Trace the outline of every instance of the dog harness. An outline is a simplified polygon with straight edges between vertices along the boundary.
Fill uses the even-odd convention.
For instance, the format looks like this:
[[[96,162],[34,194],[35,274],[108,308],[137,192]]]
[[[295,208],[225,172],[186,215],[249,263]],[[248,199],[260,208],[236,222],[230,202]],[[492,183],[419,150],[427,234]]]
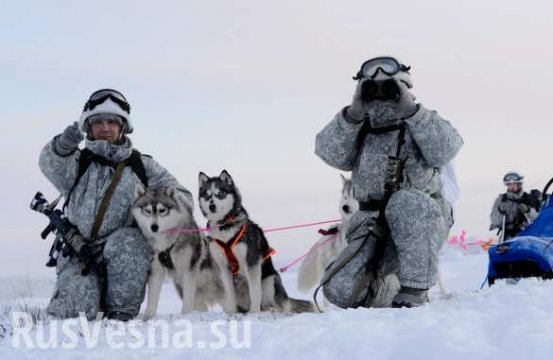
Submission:
[[[215,243],[217,244],[228,261],[231,273],[234,276],[238,275],[240,267],[238,260],[233,250],[240,240],[243,239],[246,233],[248,222],[245,222],[237,235],[232,239],[226,243],[218,239],[214,239]],[[269,248],[267,253],[262,259],[262,263],[276,252],[273,248]]]
[[[171,251],[175,244],[174,244],[170,246],[170,247],[163,251],[159,252],[158,257],[159,260],[162,265],[168,269],[174,269],[174,264],[170,255],[170,251]]]
[[[328,229],[320,229],[319,228],[318,233],[324,236],[333,235],[337,234],[339,230],[340,229],[336,226]]]

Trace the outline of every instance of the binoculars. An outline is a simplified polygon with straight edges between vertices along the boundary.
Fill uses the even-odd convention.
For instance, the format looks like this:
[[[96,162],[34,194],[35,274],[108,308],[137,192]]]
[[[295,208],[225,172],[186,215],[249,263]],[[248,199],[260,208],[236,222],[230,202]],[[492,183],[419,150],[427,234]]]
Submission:
[[[369,102],[373,100],[389,101],[390,100],[396,101],[399,100],[402,91],[394,79],[388,79],[383,81],[368,80],[363,83],[361,91],[361,98],[363,102]]]

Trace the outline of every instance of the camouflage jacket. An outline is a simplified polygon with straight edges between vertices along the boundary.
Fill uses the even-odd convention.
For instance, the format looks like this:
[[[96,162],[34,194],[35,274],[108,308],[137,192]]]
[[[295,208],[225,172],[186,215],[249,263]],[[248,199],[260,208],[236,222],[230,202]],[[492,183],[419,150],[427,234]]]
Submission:
[[[331,166],[344,171],[352,171],[352,179],[355,197],[358,201],[379,200],[384,199],[384,192],[389,156],[394,156],[398,147],[399,131],[392,131],[381,133],[369,133],[362,139],[358,139],[363,123],[355,122],[347,116],[345,108],[317,135],[315,153]],[[429,194],[437,194],[442,188],[441,168],[453,159],[462,146],[463,141],[455,128],[447,121],[441,118],[435,111],[430,111],[420,105],[417,112],[409,118],[403,120],[406,126],[406,130],[404,138],[405,142],[401,149],[400,158],[404,163],[402,176],[403,180],[399,188],[413,188]],[[396,122],[385,126],[400,124]]]
[[[110,184],[115,171],[112,167],[92,162],[71,193],[70,200],[66,210],[66,214],[71,223],[77,227],[83,237],[89,238],[95,218],[105,193]],[[141,181],[132,169],[127,165],[112,197],[98,235],[99,239],[107,236],[117,229],[131,225],[133,221],[131,207],[134,198],[135,188]],[[81,151],[77,150],[69,156],[63,157],[56,153],[54,145],[56,137],[43,148],[40,155],[39,162],[40,169],[61,194],[66,198],[73,187],[77,176]],[[186,189],[178,184],[177,180],[164,168],[151,158],[143,155],[142,160],[145,168],[149,186],[175,186],[188,200],[190,205],[194,203],[191,193]],[[92,141],[87,139],[85,146],[95,154],[114,162],[120,162],[128,158],[132,152],[132,142],[126,137],[124,143],[120,145],[111,144],[106,141]]]

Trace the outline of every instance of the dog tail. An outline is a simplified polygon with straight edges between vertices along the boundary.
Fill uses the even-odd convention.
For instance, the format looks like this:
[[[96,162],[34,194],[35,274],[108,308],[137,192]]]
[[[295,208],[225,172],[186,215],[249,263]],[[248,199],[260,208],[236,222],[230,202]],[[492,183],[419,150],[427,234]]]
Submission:
[[[288,295],[283,285],[281,278],[278,274],[273,277],[274,295],[274,303],[279,311],[296,313],[311,312],[318,312],[316,306],[310,301],[291,298]]]
[[[316,248],[316,250],[312,247],[309,254],[307,256],[302,262],[299,269],[298,274],[297,285],[299,290],[304,293],[309,292],[313,288],[318,285],[324,274],[323,266],[319,258],[319,252]]]

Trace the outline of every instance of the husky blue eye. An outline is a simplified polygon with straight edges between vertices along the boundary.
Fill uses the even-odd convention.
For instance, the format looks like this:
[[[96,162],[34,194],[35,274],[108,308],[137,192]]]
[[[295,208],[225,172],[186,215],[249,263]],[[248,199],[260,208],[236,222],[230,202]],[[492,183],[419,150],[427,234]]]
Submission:
[[[226,191],[222,190],[221,189],[217,195],[218,198],[224,198],[226,195],[227,194]]]

